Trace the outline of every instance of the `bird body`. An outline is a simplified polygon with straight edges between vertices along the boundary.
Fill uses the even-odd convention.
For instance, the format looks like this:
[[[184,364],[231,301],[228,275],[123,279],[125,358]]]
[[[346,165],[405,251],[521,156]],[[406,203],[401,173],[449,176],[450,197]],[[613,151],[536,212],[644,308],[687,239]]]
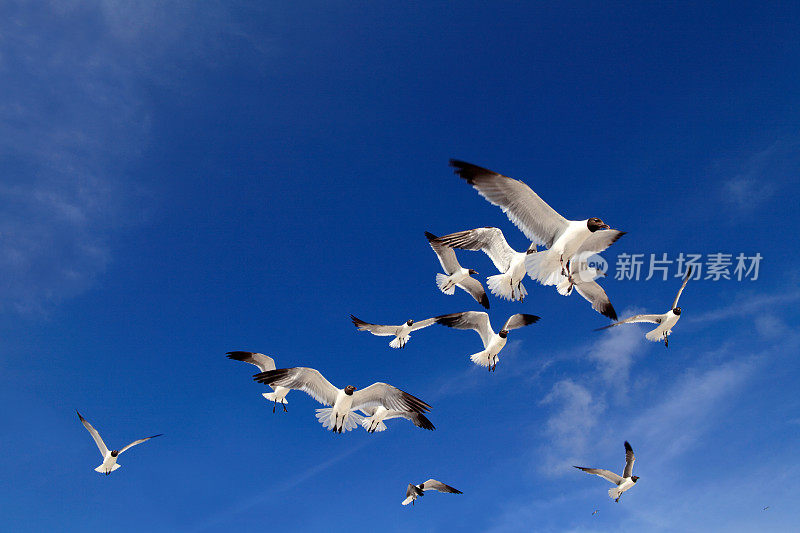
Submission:
[[[402,501],[402,505],[414,504],[415,500],[420,496],[424,496],[424,492],[430,490],[435,490],[439,492],[445,493],[462,494],[462,492],[452,487],[434,479],[430,479],[419,485],[409,484],[407,487],[406,498]]]
[[[445,274],[437,273],[436,278],[436,283],[441,292],[450,295],[454,294],[456,287],[462,288],[484,307],[489,308],[488,298],[480,282],[470,276],[477,274],[475,270],[462,267],[459,263],[452,248],[441,243],[438,237],[426,231],[425,235],[437,256]]]

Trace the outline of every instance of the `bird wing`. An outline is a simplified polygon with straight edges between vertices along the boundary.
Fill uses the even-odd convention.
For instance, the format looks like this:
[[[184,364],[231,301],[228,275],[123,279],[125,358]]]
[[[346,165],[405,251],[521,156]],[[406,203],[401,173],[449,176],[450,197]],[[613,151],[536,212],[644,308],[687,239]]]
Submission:
[[[411,327],[411,331],[414,331],[425,328],[432,325],[436,322],[436,317],[419,321],[415,321]]]
[[[378,407],[376,406],[364,406],[359,409],[360,410],[368,417],[372,417],[376,412]]]
[[[693,268],[694,267],[690,266],[687,271],[686,275],[680,289],[679,290],[672,305],[671,309],[676,308],[680,297],[690,278]]]
[[[510,316],[503,327],[504,330],[508,331],[519,328],[538,322],[540,319],[540,317],[535,315],[518,313]]]
[[[629,478],[632,474],[632,470],[635,459],[634,453],[630,444],[626,440],[624,444],[626,452],[626,463],[625,468],[623,474],[623,478]]]
[[[98,432],[87,420],[83,418],[81,414],[76,410],[76,412],[85,428],[87,429],[94,440],[102,455],[105,458],[109,451],[107,447]]]
[[[470,277],[466,277],[456,285],[459,286],[469,293],[474,299],[488,310],[490,306],[488,297],[480,281]]]
[[[603,288],[595,281],[579,282],[575,284],[576,291],[585,299],[591,303],[594,310],[607,317],[613,320],[618,320],[616,312]]]
[[[487,169],[461,161],[450,159],[450,165],[455,169],[455,173],[472,185],[481,195],[491,203],[501,208],[511,221],[532,241],[551,247],[554,241],[561,235],[568,225],[568,221],[545,202],[527,185],[521,181],[504,176]]]
[[[602,469],[574,466],[583,471],[588,473],[597,475],[617,485],[621,482],[623,478],[617,474],[608,470]]]
[[[377,382],[367,387],[354,392],[351,409],[356,410],[366,407],[382,405],[385,409],[400,411],[406,411],[425,412],[431,409],[430,405],[418,398],[393,386],[381,382]]]
[[[351,314],[350,316],[351,320],[359,331],[368,331],[374,335],[379,336],[395,336],[399,326],[393,325],[378,325],[369,323],[357,318]]]
[[[160,436],[164,435],[162,434],[158,434],[148,437],[144,438],[134,441],[121,449],[119,451],[120,454],[124,452],[132,447],[142,443],[150,439]]]
[[[627,323],[636,323],[645,322],[657,324],[660,324],[662,320],[662,315],[650,314],[642,314],[640,315],[636,315],[628,318],[600,328],[597,328],[595,331],[601,330]]]
[[[478,332],[486,349],[494,332],[491,328],[488,314],[484,312],[468,311],[467,312],[455,313],[436,317],[437,322],[446,326],[458,329],[472,329]]]
[[[339,390],[323,377],[321,373],[313,368],[298,367],[273,370],[253,375],[255,381],[273,386],[277,385],[305,392],[317,401],[327,406],[333,405]]]
[[[276,369],[274,359],[266,355],[259,353],[239,351],[226,352],[229,359],[240,361],[252,364],[258,367],[263,372]]]
[[[605,250],[623,236],[627,232],[611,229],[606,230],[601,230],[593,232],[590,236],[585,239],[576,252],[576,255],[583,253],[598,253]]]
[[[384,419],[385,420],[395,418],[404,418],[412,422],[415,426],[429,430],[434,430],[435,426],[430,421],[424,414],[416,412],[404,411],[395,411],[391,410]]]
[[[509,268],[516,251],[509,246],[502,232],[499,228],[491,227],[485,227],[453,233],[445,236],[439,237],[439,241],[451,247],[472,250],[481,250],[486,253],[500,272],[506,272]]]
[[[453,249],[439,241],[437,237],[431,233],[426,231],[425,234],[431,247],[436,254],[442,267],[447,274],[450,275],[462,268],[457,259]]]
[[[410,498],[414,496],[419,496],[423,495],[422,491],[416,486],[412,484],[409,484],[407,488],[406,497]]]
[[[435,490],[444,493],[449,493],[462,494],[462,492],[452,487],[434,479],[429,479],[423,483],[423,491],[430,490]]]

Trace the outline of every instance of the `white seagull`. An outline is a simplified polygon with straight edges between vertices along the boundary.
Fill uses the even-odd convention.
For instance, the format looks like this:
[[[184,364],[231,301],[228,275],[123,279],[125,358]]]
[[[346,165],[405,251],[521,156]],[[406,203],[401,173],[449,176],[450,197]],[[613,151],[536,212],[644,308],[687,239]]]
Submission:
[[[406,497],[402,502],[402,505],[414,504],[415,500],[419,497],[424,495],[424,491],[431,490],[435,490],[442,493],[464,494],[462,492],[452,487],[434,479],[430,479],[418,485],[409,484],[407,488]]]
[[[646,314],[636,315],[595,330],[597,331],[620,325],[620,324],[644,322],[658,324],[656,328],[647,333],[645,336],[648,340],[655,342],[659,342],[663,340],[665,347],[668,347],[668,338],[671,333],[671,330],[676,324],[680,318],[682,310],[677,305],[680,297],[689,279],[692,272],[692,267],[689,267],[682,285],[675,298],[670,310],[663,314]]]
[[[256,366],[263,372],[276,369],[274,359],[264,354],[244,351],[233,351],[226,354],[229,359],[245,362]],[[275,413],[277,404],[281,402],[284,412],[288,412],[286,405],[288,402],[285,398],[291,389],[278,386],[279,387],[271,387],[274,392],[262,393],[262,396],[273,403],[273,413]]]
[[[622,236],[624,232],[613,230],[599,218],[593,217],[586,220],[572,221],[566,219],[547,204],[527,185],[521,181],[507,177],[490,170],[466,162],[450,159],[450,165],[455,168],[455,173],[464,179],[491,203],[501,208],[509,218],[532,242],[546,246],[549,249],[537,254],[531,254],[526,261],[526,268],[531,277],[545,285],[556,285],[567,275],[566,264],[582,247],[597,252],[604,250]]]
[[[343,389],[336,388],[315,369],[303,367],[294,367],[267,371],[254,375],[255,381],[304,391],[317,401],[329,407],[317,410],[317,418],[324,427],[338,433],[352,430],[365,418],[354,411],[366,408],[382,406],[388,410],[423,413],[430,410],[431,406],[418,398],[386,383],[377,382],[361,390],[349,385]]]
[[[613,320],[617,320],[617,315],[607,295],[603,289],[595,280],[599,277],[607,275],[605,273],[595,268],[588,266],[586,260],[581,258],[581,254],[577,254],[569,262],[569,269],[568,277],[564,278],[557,286],[557,291],[564,296],[570,295],[574,287],[581,296],[592,304],[592,308],[601,314]]]
[[[608,470],[576,466],[574,467],[588,473],[597,475],[607,480],[617,486],[608,491],[609,496],[618,502],[624,492],[633,487],[640,477],[631,475],[635,459],[633,451],[629,443],[626,440],[624,444],[626,452],[626,464],[622,477]]]
[[[93,470],[108,475],[122,466],[117,463],[117,457],[122,453],[134,446],[142,443],[148,440],[163,435],[161,434],[155,435],[134,441],[126,446],[119,450],[109,450],[95,428],[76,410],[80,420],[84,426],[90,433],[100,451],[103,458],[102,464]]]
[[[463,268],[458,262],[454,250],[438,241],[438,237],[426,231],[425,234],[440,263],[446,274],[437,273],[436,278],[437,287],[444,293],[450,295],[454,294],[455,287],[459,287],[467,292],[486,309],[490,307],[487,295],[480,282],[469,276],[478,274],[476,270]]]
[[[429,430],[434,430],[435,427],[426,416],[421,413],[410,411],[403,411],[389,410],[382,406],[376,407],[365,407],[360,409],[367,417],[362,422],[362,426],[370,433],[386,431],[387,428],[383,421],[395,418],[404,418],[412,422],[415,426]]]
[[[431,318],[416,322],[410,319],[401,325],[379,325],[366,322],[358,318],[351,314],[350,319],[359,331],[367,331],[377,336],[393,336],[395,337],[388,345],[393,348],[403,348],[409,340],[411,332],[425,328],[435,323],[435,318]]]
[[[509,246],[501,230],[494,227],[485,227],[455,233],[440,237],[436,241],[450,247],[471,250],[481,250],[487,254],[501,274],[487,277],[487,285],[493,294],[507,300],[517,300],[522,301],[528,293],[522,283],[526,273],[526,257],[537,250],[536,245],[531,245],[526,252],[518,252]]]
[[[484,312],[469,311],[456,313],[436,317],[437,322],[446,326],[458,329],[472,329],[479,333],[484,346],[484,350],[471,355],[470,359],[477,365],[488,367],[489,371],[494,371],[499,359],[498,355],[507,342],[507,335],[510,330],[520,328],[538,322],[540,317],[528,314],[515,314],[510,316],[501,330],[496,335],[491,326],[488,314]]]

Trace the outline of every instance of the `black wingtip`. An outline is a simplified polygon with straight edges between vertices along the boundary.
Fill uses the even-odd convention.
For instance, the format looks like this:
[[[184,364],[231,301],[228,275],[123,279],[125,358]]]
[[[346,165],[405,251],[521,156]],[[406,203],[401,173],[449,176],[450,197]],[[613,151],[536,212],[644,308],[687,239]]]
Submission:
[[[489,310],[490,306],[488,295],[484,292],[481,299],[479,303],[485,308]]]
[[[236,360],[238,361],[242,361],[246,358],[250,357],[256,352],[236,351],[232,351],[226,353],[228,359]]]
[[[287,374],[290,369],[286,368],[281,369],[277,369],[258,373],[252,376],[254,380],[260,383],[264,383],[269,384],[274,381],[281,378]]]
[[[363,326],[367,324],[367,323],[353,315],[354,314],[350,314],[350,318],[355,327],[359,328],[359,329]]]
[[[527,314],[522,314],[524,321],[524,325],[527,325],[531,324],[536,323],[542,318],[540,317],[535,315]]]
[[[486,173],[495,174],[493,171],[470,163],[455,159],[450,159],[449,162],[450,166],[454,168],[454,173],[468,182],[468,183],[473,184],[475,177]]]
[[[429,242],[431,242],[438,238],[437,236],[427,231],[424,231],[425,235]]]
[[[633,451],[631,446],[628,441],[625,441],[624,444],[626,451]]]
[[[76,408],[76,412],[80,419],[80,420],[84,420],[84,419],[77,409]]]
[[[150,437],[147,437],[151,439],[154,438],[165,435],[163,434],[158,434],[154,435]]]
[[[607,317],[614,321],[618,320],[617,314],[612,305],[609,303],[602,306],[598,310],[602,315]]]

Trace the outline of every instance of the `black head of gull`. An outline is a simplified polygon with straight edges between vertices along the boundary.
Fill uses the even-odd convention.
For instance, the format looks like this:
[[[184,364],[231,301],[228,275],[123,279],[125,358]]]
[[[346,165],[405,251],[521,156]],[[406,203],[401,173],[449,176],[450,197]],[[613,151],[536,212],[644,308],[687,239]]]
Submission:
[[[412,319],[408,319],[410,320],[407,320],[406,325],[408,326],[412,326],[414,322]]]
[[[344,390],[345,394],[352,396],[354,392],[356,389],[356,387],[351,385],[348,385]]]
[[[114,450],[110,452],[110,454],[112,457],[116,457],[118,456],[120,452],[118,450]]]
[[[473,269],[468,269],[468,273],[471,275],[477,275],[480,273]]]
[[[631,479],[635,484],[638,481],[639,477],[640,476],[632,476]]]
[[[499,337],[502,338],[506,338],[508,334],[508,331],[506,330],[501,330],[498,334]]]
[[[590,232],[594,232],[600,229],[610,229],[610,226],[606,224],[600,219],[596,217],[593,217],[587,220],[587,227]]]
[[[681,309],[680,307],[676,307],[672,310],[675,315],[680,315],[681,313]]]

